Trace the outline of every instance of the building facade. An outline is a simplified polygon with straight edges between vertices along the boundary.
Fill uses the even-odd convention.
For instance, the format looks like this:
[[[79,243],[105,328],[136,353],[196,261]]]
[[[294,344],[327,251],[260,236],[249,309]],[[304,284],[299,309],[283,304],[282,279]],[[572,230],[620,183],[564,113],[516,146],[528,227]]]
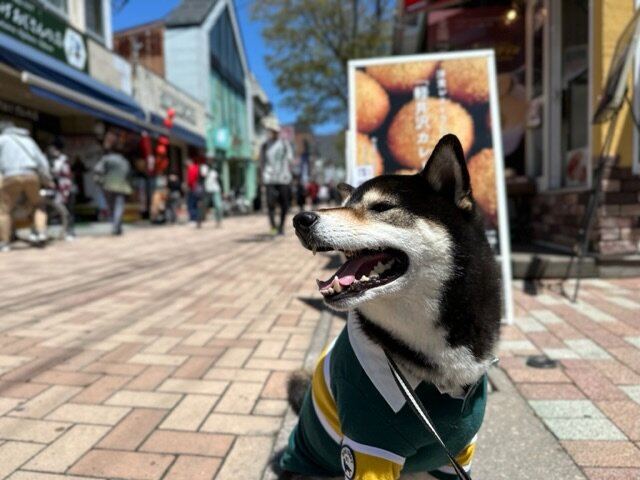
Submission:
[[[207,156],[215,159],[221,171],[222,185],[224,193],[244,197],[250,201],[254,200],[258,192],[257,172],[253,142],[254,134],[254,119],[251,79],[232,0],[192,0],[183,2],[166,18],[164,36],[165,60],[165,74],[166,78],[201,101],[207,111]]]
[[[635,0],[538,0],[465,2],[447,1],[424,2],[407,0],[398,6],[403,13],[394,42],[394,53],[402,54],[492,47],[496,53],[504,151],[512,235],[516,242],[533,240],[540,244],[562,250],[573,249],[581,228],[609,123],[594,125],[592,119],[604,90],[617,42],[636,10]],[[637,175],[638,134],[626,103],[618,115],[607,165],[602,182],[603,193],[590,240],[590,251],[602,255],[640,254],[640,179]],[[636,75],[626,95],[639,106]]]
[[[114,33],[113,42],[113,49],[117,54],[126,59],[132,64],[139,64],[145,67],[160,77],[164,77],[164,21],[156,21],[123,30],[118,31]]]
[[[8,120],[28,130],[43,150],[55,140],[62,139],[65,154],[73,161],[76,183],[79,189],[77,214],[94,220],[106,207],[101,190],[94,184],[93,167],[102,154],[106,142],[115,143],[135,167],[142,165],[137,171],[138,176],[147,178],[158,173],[147,170],[140,140],[148,137],[152,146],[162,135],[171,138],[170,152],[175,158],[185,154],[188,146],[204,146],[204,111],[198,102],[162,81],[162,88],[194,109],[200,109],[192,123],[184,121],[177,114],[175,128],[169,130],[156,117],[165,115],[166,108],[149,101],[139,94],[151,88],[144,82],[148,75],[137,74],[138,69],[112,51],[111,0],[6,0],[0,4],[0,120]],[[140,218],[139,198],[132,196],[128,219]]]

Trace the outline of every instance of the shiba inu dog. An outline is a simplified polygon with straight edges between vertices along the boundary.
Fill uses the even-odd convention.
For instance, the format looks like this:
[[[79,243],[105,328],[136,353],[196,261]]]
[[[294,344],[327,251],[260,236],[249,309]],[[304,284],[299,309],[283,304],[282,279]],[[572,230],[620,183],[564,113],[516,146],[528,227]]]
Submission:
[[[393,380],[384,352],[388,352],[408,379],[428,411],[447,447],[465,469],[469,469],[486,404],[487,370],[494,359],[492,354],[499,335],[500,315],[499,274],[492,251],[487,242],[480,214],[476,210],[462,148],[454,134],[442,137],[421,173],[410,176],[380,176],[355,189],[342,184],[344,200],[340,207],[300,213],[292,221],[303,247],[313,251],[340,251],[347,260],[330,279],[316,281],[326,304],[334,309],[350,311],[346,327],[322,355],[312,376],[292,375],[289,386],[290,401],[300,418],[290,437],[288,447],[278,458],[281,478],[337,477],[362,480],[457,478],[443,450],[418,421]]]

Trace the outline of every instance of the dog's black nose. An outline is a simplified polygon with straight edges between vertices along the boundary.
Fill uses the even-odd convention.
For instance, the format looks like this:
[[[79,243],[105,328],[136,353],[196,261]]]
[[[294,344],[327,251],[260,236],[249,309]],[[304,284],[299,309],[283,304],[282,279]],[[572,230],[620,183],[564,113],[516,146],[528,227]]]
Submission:
[[[317,214],[313,212],[305,211],[298,214],[294,216],[293,221],[294,227],[298,230],[303,232],[307,232],[311,227],[319,218]]]

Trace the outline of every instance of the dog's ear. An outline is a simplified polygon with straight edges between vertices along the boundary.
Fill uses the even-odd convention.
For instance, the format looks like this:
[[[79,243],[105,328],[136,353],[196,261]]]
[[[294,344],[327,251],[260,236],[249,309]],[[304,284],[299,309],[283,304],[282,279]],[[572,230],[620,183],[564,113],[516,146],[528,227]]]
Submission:
[[[435,191],[440,193],[449,198],[462,210],[472,210],[473,204],[469,174],[467,168],[462,147],[457,137],[452,134],[448,134],[441,138],[432,153],[421,174]]]
[[[348,198],[355,189],[355,187],[343,182],[342,182],[337,185],[337,189],[343,202]]]

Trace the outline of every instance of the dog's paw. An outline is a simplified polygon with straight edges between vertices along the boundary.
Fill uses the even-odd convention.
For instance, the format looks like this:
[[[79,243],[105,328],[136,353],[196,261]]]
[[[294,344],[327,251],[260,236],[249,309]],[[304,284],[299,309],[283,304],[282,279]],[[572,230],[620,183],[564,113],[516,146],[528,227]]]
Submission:
[[[296,371],[295,371],[290,375],[287,386],[287,395],[289,404],[294,412],[298,415],[300,411],[305,395],[311,383],[312,373],[307,370],[301,369]]]
[[[280,465],[280,460],[286,450],[284,448],[274,453],[269,462],[269,467],[276,476],[278,480],[293,480],[292,473],[283,470]]]

